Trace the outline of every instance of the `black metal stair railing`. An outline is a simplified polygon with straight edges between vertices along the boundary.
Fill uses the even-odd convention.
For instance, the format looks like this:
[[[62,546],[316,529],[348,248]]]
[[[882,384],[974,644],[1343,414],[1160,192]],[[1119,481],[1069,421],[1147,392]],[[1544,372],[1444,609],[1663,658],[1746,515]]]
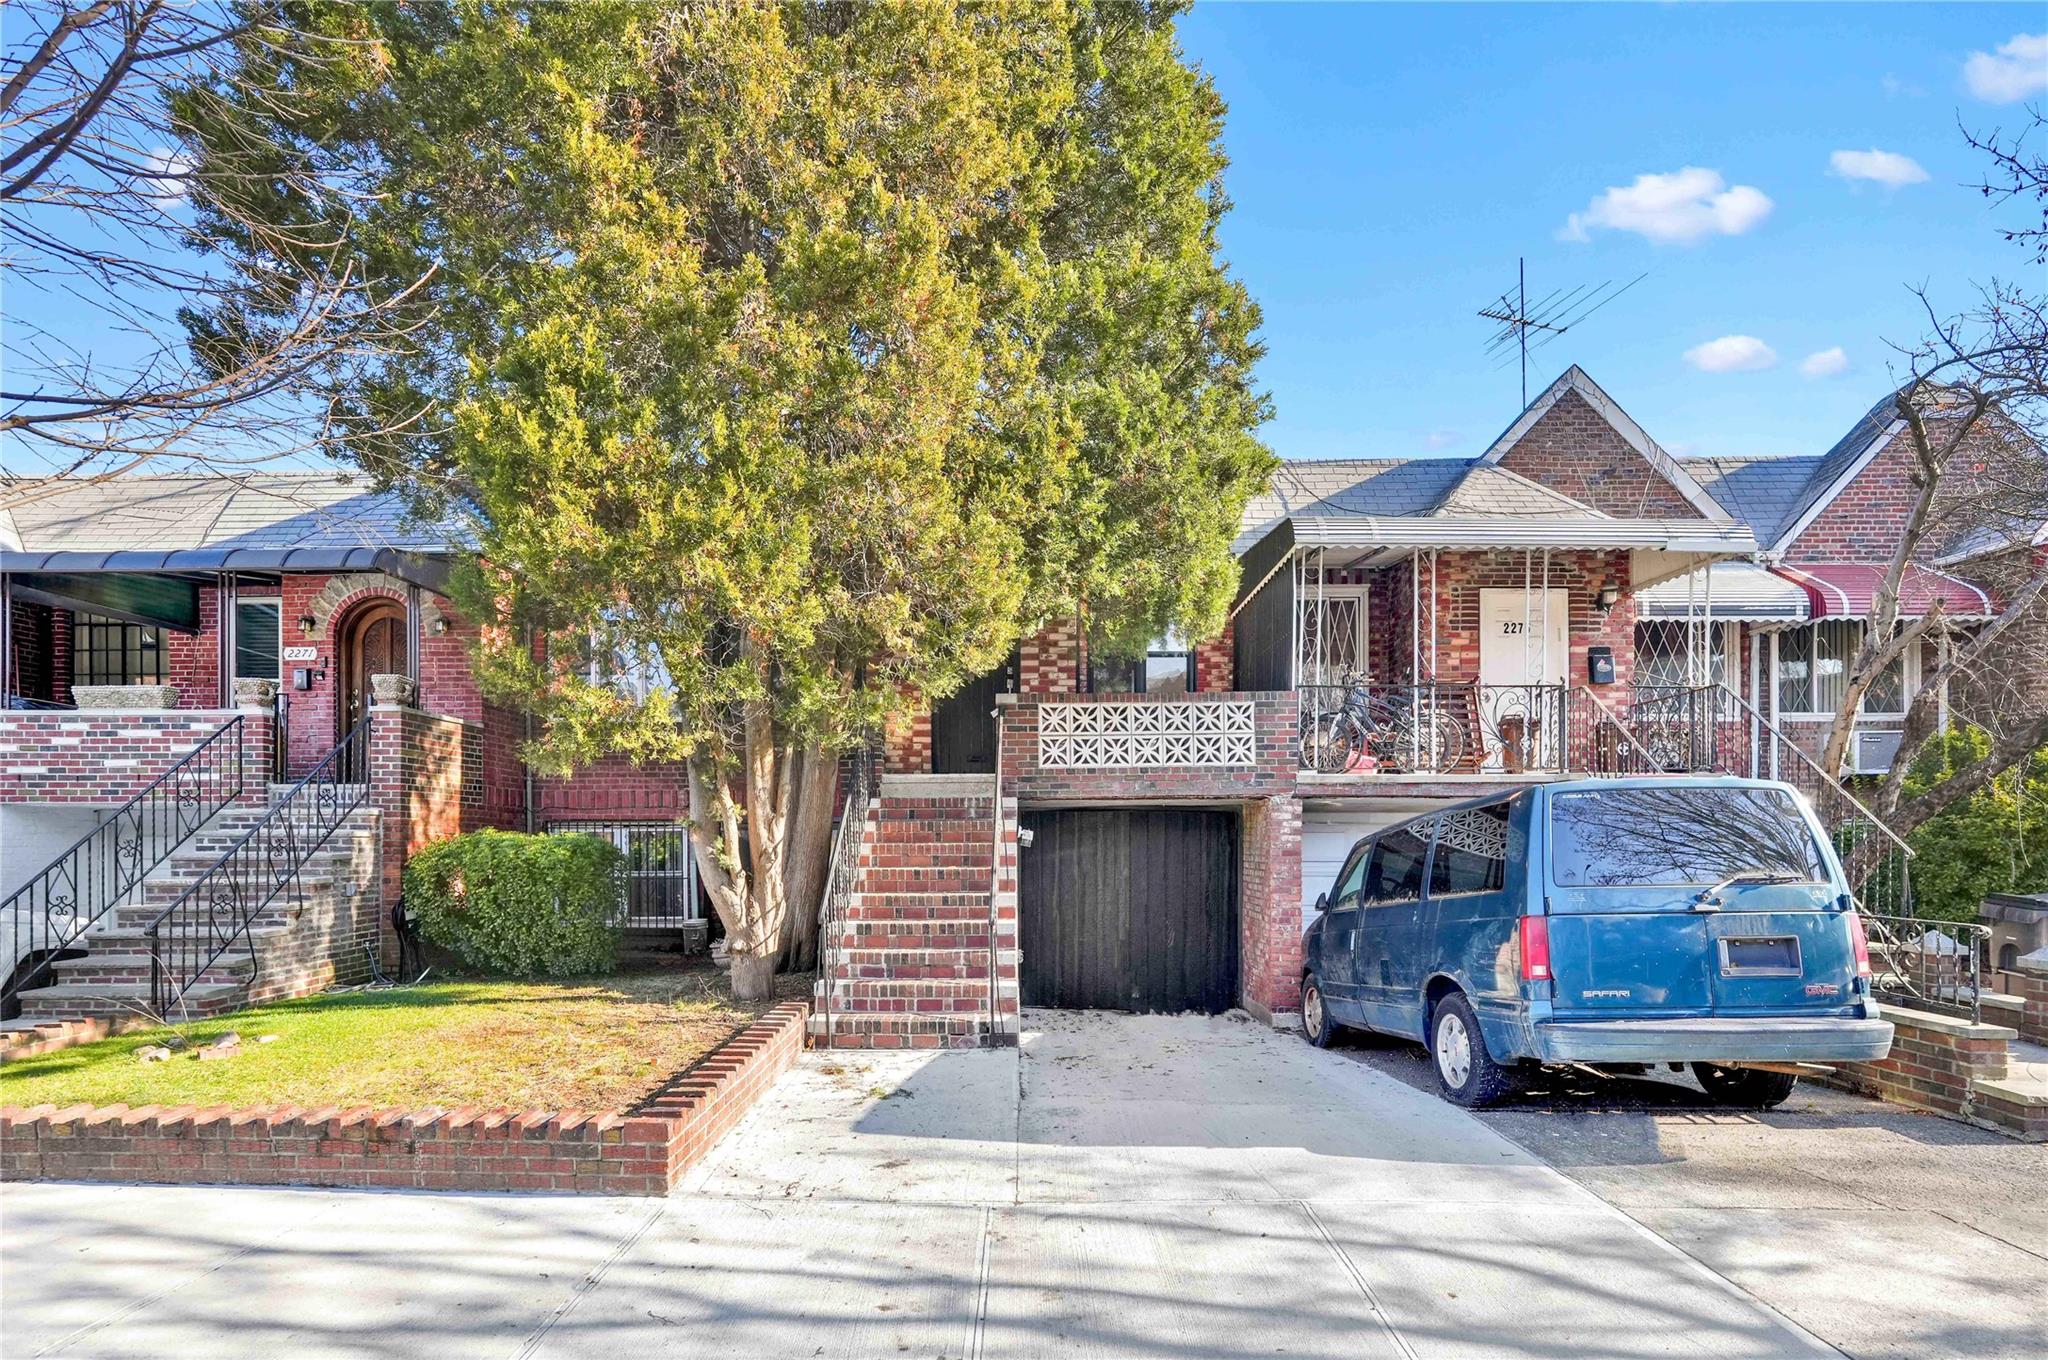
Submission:
[[[172,1010],[226,954],[250,938],[254,924],[268,906],[286,892],[303,904],[303,866],[368,799],[367,783],[356,782],[368,768],[371,719],[366,715],[309,773],[298,781],[173,903],[163,909],[144,928],[151,969],[151,1006],[157,1016],[168,1020]]]
[[[833,1012],[833,985],[841,955],[837,933],[850,903],[865,822],[877,788],[877,763],[872,741],[865,741],[846,756],[848,776],[845,800],[831,846],[828,874],[819,905],[818,966],[823,992],[819,999],[825,1047],[831,1047]]]
[[[241,718],[235,715],[0,903],[0,929],[12,932],[13,954],[3,965],[12,971],[0,989],[0,1004],[10,1011],[17,994],[29,985],[42,985],[49,960],[72,946],[105,915],[128,898],[145,877],[244,791],[243,731]]]

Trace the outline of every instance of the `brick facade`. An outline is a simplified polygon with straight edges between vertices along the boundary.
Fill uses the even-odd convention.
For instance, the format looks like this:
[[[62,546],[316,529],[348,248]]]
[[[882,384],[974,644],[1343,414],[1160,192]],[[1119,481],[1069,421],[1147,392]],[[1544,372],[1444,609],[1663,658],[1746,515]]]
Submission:
[[[269,775],[271,715],[265,711],[181,710],[160,711],[64,710],[0,711],[0,802],[118,805],[138,793],[196,747],[237,719],[243,786],[248,796],[261,795]]]
[[[382,901],[386,911],[401,895],[403,869],[412,851],[483,825],[482,725],[392,704],[372,707],[369,764],[372,795],[382,814]]]
[[[1619,518],[1703,519],[1700,510],[1614,429],[1577,391],[1567,390],[1501,459],[1499,465],[1587,505]]]
[[[805,1006],[785,1002],[628,1111],[550,1111],[265,1107],[44,1107],[0,1109],[0,1180],[131,1181],[178,1184],[298,1185],[476,1191],[535,1191],[648,1196],[666,1195],[796,1060],[803,1046]]]

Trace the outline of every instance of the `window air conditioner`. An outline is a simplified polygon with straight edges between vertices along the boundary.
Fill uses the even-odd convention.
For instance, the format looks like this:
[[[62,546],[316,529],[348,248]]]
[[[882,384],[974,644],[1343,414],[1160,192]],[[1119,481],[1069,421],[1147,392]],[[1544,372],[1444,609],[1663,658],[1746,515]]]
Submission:
[[[1903,733],[1895,730],[1873,730],[1854,732],[1851,748],[1850,769],[1851,774],[1882,774],[1889,771],[1902,741]]]

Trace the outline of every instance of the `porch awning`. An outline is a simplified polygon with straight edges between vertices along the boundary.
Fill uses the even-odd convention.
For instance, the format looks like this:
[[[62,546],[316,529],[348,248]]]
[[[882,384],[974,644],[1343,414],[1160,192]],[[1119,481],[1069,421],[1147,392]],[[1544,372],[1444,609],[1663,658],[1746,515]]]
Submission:
[[[196,548],[165,550],[77,551],[0,550],[0,571],[15,573],[53,573],[76,576],[106,573],[182,575],[236,572],[260,573],[381,572],[426,589],[440,591],[446,588],[451,563],[444,555],[368,546],[323,546],[302,548]]]
[[[149,626],[160,626],[188,634],[199,631],[200,621],[197,583],[178,576],[119,573],[72,574],[54,573],[23,573],[10,575],[7,586],[12,597],[75,612],[94,614]]]
[[[1635,591],[1638,617],[1653,619],[1705,617],[1723,621],[1804,621],[1813,615],[1807,589],[1752,562],[1732,561],[1714,564],[1711,574],[1711,593],[1705,572],[1693,572]]]
[[[1781,565],[1772,570],[1806,591],[1812,618],[1865,617],[1872,611],[1874,598],[1884,578],[1886,568],[1864,564],[1815,564],[1796,567]],[[1998,612],[1987,592],[1959,578],[1916,565],[1909,565],[1900,581],[1900,614],[1913,618],[1927,614],[1938,599],[1951,617],[1988,618]]]

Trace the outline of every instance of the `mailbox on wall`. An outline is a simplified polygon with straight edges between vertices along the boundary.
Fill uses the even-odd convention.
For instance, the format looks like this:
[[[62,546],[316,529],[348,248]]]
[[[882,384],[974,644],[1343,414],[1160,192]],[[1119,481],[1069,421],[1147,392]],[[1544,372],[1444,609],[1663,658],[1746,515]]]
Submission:
[[[1591,685],[1610,685],[1615,683],[1615,671],[1612,647],[1607,646],[1593,646],[1588,648],[1588,680]]]

